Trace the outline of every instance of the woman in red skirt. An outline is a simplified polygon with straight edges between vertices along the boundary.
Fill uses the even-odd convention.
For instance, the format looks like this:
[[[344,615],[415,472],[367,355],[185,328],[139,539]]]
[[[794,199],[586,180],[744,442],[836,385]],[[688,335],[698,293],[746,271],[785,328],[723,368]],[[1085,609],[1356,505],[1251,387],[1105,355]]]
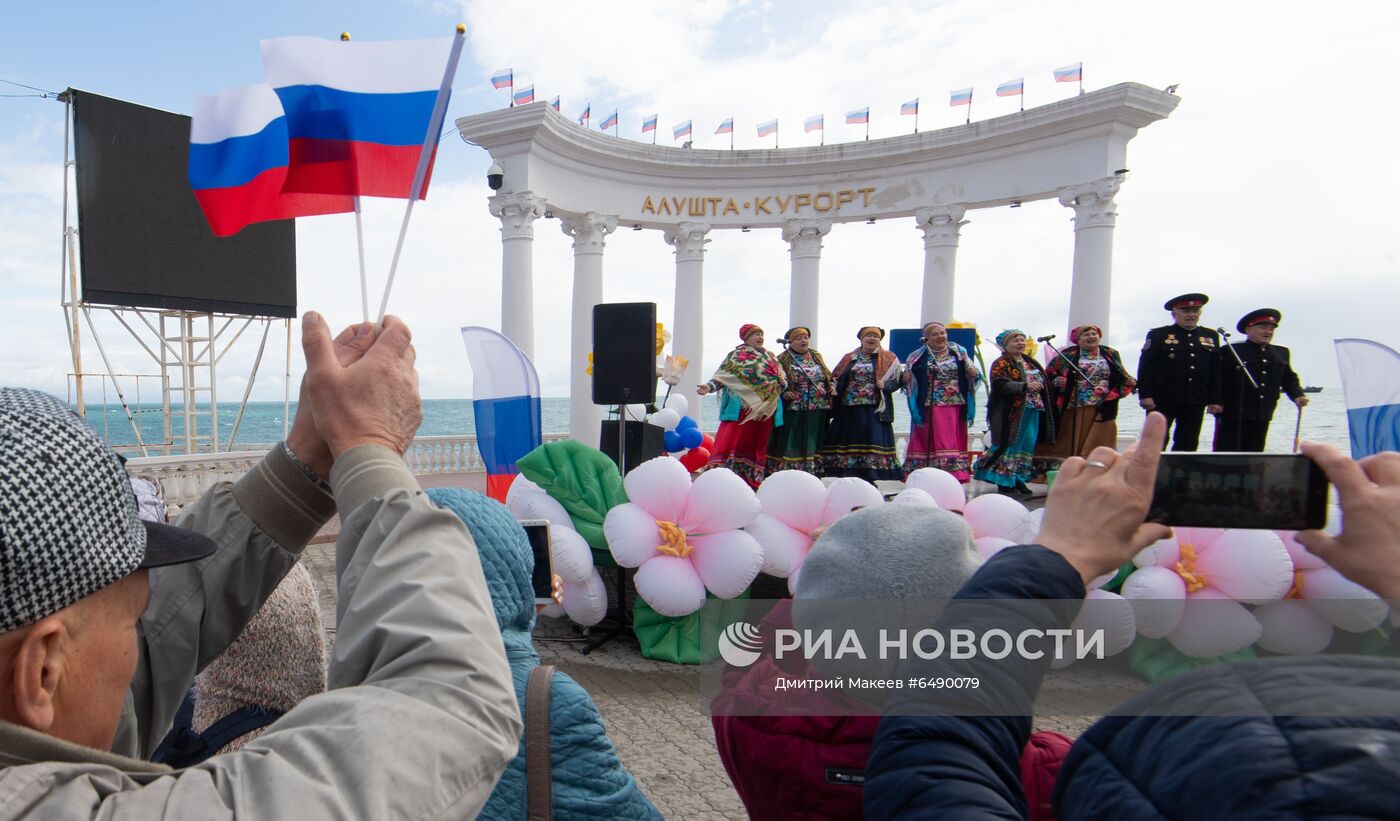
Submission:
[[[697,387],[697,393],[703,396],[715,391],[721,392],[720,424],[708,467],[728,467],[756,489],[764,477],[768,442],[774,427],[782,425],[781,393],[786,387],[786,379],[776,357],[764,348],[764,330],[755,324],[744,324],[740,330],[741,344],[727,355],[710,382]]]

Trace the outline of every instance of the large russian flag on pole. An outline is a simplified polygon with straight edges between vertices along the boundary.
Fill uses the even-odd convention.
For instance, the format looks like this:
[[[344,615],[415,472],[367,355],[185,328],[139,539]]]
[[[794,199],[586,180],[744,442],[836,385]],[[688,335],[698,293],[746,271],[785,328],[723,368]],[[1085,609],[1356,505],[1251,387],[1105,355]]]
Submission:
[[[290,37],[261,41],[265,77],[282,102],[290,143],[290,166],[285,187],[289,191],[409,198],[428,132],[434,128],[434,113],[455,38],[375,42],[335,42],[315,37]],[[433,165],[429,160],[417,198],[424,198]]]
[[[228,236],[255,222],[354,211],[354,197],[334,195],[283,193],[289,159],[286,121],[279,98],[268,84],[257,84],[234,88],[217,95],[196,97],[192,122],[188,173],[193,192],[216,236]]]
[[[1348,338],[1335,341],[1347,409],[1352,455],[1357,459],[1384,451],[1400,451],[1400,354],[1387,346],[1371,340]]]
[[[488,495],[504,503],[509,487],[518,473],[517,460],[538,447],[542,441],[540,385],[533,363],[510,339],[491,329],[473,326],[462,328],[462,334],[473,373],[473,408],[478,449],[486,469]]]

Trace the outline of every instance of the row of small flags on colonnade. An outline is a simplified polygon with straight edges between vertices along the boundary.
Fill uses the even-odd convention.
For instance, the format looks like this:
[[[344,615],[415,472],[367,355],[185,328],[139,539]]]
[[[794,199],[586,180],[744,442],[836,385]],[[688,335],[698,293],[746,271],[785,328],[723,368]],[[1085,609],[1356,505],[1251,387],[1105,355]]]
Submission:
[[[526,86],[517,91],[514,87],[513,69],[505,68],[492,73],[490,80],[494,89],[510,89],[511,105],[522,105],[534,102],[534,85]],[[1053,70],[1054,81],[1058,83],[1079,83],[1079,93],[1083,95],[1083,63],[1079,62]],[[1001,82],[994,92],[999,97],[1021,97],[1021,111],[1024,111],[1024,77]],[[970,123],[974,88],[950,90],[949,106],[968,106],[966,122]],[[869,140],[870,108],[866,107],[845,113],[846,125],[865,125],[865,138]],[[824,114],[817,114],[806,118],[803,123],[804,133],[821,132],[821,141],[824,145]],[[919,97],[901,104],[899,115],[914,117],[914,132],[918,133]],[[774,135],[776,148],[778,137],[778,119],[757,124],[757,134],[760,138]],[[641,134],[652,133],[652,144],[656,143],[658,114],[651,114],[642,119]],[[673,141],[691,137],[693,133],[692,120],[687,120],[673,126]],[[613,129],[616,135],[620,132],[617,108],[599,122],[599,130]],[[723,119],[715,131],[716,135],[730,134],[730,148],[733,149],[734,117]],[[591,103],[588,103],[577,119],[579,125],[588,127],[591,115]],[[557,111],[561,111],[560,98],[557,94],[549,103]]]

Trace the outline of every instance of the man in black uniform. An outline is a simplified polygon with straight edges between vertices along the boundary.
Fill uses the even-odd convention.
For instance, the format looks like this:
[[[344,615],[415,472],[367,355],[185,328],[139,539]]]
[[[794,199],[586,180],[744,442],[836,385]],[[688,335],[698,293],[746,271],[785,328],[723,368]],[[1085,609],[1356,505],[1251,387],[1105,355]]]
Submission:
[[[1213,370],[1220,340],[1216,331],[1198,327],[1202,307],[1209,299],[1202,293],[1187,293],[1167,301],[1163,307],[1172,313],[1175,323],[1150,330],[1140,356],[1137,375],[1140,404],[1147,411],[1157,410],[1167,418],[1169,438],[1173,427],[1175,431],[1171,449],[1175,451],[1196,451],[1206,405],[1211,401],[1210,389]]]
[[[1309,403],[1290,364],[1290,353],[1287,348],[1270,344],[1281,317],[1281,311],[1263,307],[1247,314],[1237,322],[1237,330],[1246,335],[1247,340],[1229,345],[1239,356],[1240,362],[1226,349],[1218,355],[1212,381],[1210,412],[1217,415],[1213,451],[1263,452],[1270,422],[1282,391],[1300,408]],[[1258,388],[1241,372],[1240,361],[1247,368]]]

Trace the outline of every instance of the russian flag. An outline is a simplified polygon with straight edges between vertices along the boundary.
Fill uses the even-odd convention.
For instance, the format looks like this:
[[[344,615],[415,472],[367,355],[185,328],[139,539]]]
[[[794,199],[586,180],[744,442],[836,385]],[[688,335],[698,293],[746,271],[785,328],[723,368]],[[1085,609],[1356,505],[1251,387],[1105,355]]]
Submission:
[[[529,104],[534,102],[534,87],[531,85],[514,92],[513,99],[514,104],[519,105]]]
[[[774,119],[757,125],[757,136],[762,137],[778,132],[778,119]]]
[[[918,115],[919,101],[917,97],[913,100],[902,104],[900,110],[901,115]]]
[[[716,135],[732,133],[734,126],[733,118],[732,116],[722,121],[715,131]]]
[[[450,91],[443,74],[454,54],[454,38],[408,41],[362,42],[336,42],[314,37],[292,37],[261,41],[264,75],[282,102],[290,144],[290,164],[285,188],[289,191],[409,198],[424,145],[440,124],[433,121],[440,91]],[[425,197],[437,146],[434,141],[419,197]]]
[[[578,118],[578,123],[581,125],[586,125],[591,115],[591,103],[585,106],[585,108]]]
[[[1353,459],[1358,459],[1383,451],[1400,451],[1400,353],[1378,342],[1362,339],[1339,339],[1335,342],[1347,410]]]
[[[847,112],[845,116],[846,124],[867,124],[869,121],[869,107],[861,109]]]
[[[509,87],[513,85],[513,71],[510,67],[496,71],[490,78],[493,88],[498,89]]]
[[[540,384],[533,363],[510,339],[491,329],[472,326],[461,329],[473,375],[473,408],[477,446],[487,473],[487,494],[503,503],[511,483],[518,474],[517,461],[542,443]]]
[[[950,92],[950,106],[970,105],[973,93],[973,88],[964,88],[966,89],[955,90]]]
[[[556,95],[550,102],[551,107],[556,111],[561,111],[560,95]]]
[[[1017,78],[999,84],[996,89],[996,96],[1003,97],[1023,95],[1024,85],[1023,78]]]
[[[804,132],[807,133],[824,130],[824,115],[821,114],[808,117],[804,121]],[[759,136],[764,136],[761,132]]]
[[[354,197],[282,192],[288,169],[289,156],[286,121],[280,101],[270,85],[258,84],[233,88],[218,95],[196,97],[192,121],[188,173],[193,192],[216,236],[230,236],[251,223],[301,216],[353,212]]]
[[[687,120],[673,127],[673,140],[679,139],[685,136],[690,136],[692,133],[692,120]]]
[[[641,130],[642,133],[646,133],[650,131],[655,131],[657,127],[658,114],[653,114],[643,119]]]
[[[1082,80],[1082,62],[1054,69],[1054,78],[1056,82],[1078,82]]]
[[[618,110],[616,109],[604,118],[599,125],[600,130],[606,130],[615,126],[618,124]]]

